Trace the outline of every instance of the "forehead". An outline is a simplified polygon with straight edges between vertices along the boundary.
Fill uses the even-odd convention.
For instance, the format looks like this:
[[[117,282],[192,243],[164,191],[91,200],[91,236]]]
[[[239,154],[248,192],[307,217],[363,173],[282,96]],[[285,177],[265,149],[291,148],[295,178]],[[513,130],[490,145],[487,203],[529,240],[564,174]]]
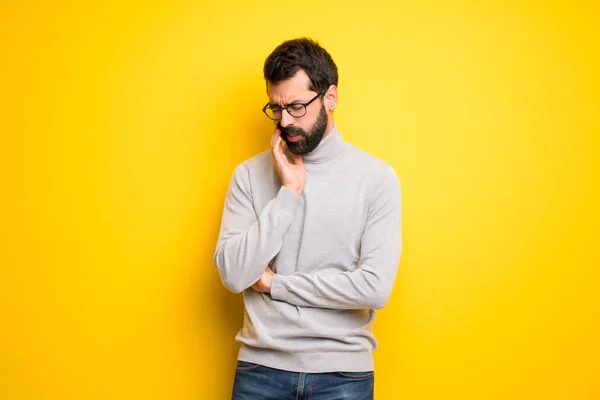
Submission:
[[[275,85],[269,84],[268,86],[267,93],[270,101],[274,103],[288,103],[297,100],[305,100],[305,97],[310,96],[312,92],[309,89],[310,80],[307,74],[303,70],[299,70],[292,78],[282,81]]]

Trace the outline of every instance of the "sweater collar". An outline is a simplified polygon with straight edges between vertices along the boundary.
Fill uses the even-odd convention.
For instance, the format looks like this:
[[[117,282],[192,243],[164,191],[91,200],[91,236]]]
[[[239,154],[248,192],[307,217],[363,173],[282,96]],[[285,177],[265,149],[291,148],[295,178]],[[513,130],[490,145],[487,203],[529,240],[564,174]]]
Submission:
[[[316,164],[324,163],[337,157],[347,148],[348,144],[343,139],[340,132],[338,130],[335,123],[331,131],[319,144],[313,151],[303,156],[303,163]]]

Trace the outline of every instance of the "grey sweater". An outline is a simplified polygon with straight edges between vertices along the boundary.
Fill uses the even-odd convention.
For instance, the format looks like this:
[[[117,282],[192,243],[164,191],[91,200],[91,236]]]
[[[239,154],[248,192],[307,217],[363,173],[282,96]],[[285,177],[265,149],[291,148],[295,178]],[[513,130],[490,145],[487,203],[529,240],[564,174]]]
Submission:
[[[269,150],[243,162],[236,167],[228,188],[214,260],[224,285],[234,293],[243,292],[245,308],[243,326],[235,338],[241,345],[238,359],[284,370],[302,372],[369,371],[374,369],[372,353],[378,345],[371,328],[377,310],[385,305],[392,291],[401,255],[401,193],[399,180],[394,170],[383,161],[360,150],[344,141],[336,125],[314,151],[302,158],[308,175],[300,197],[281,185]],[[274,272],[270,294],[260,293],[250,288],[261,276],[268,264]]]

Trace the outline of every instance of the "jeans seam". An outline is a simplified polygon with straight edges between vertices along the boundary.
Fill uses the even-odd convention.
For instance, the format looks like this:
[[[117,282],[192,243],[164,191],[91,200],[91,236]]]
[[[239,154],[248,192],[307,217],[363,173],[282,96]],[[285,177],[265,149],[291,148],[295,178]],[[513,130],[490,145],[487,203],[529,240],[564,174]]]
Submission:
[[[296,391],[296,400],[300,399],[299,398],[298,396],[300,395],[300,387],[301,379],[301,375],[299,372],[298,377],[298,383]]]
[[[243,363],[252,364],[252,365],[239,366],[240,362],[239,360],[236,366],[236,370],[242,372],[248,371],[252,371],[258,369],[261,365],[255,363],[245,362]]]
[[[355,375],[347,374],[341,371],[337,371],[337,375],[342,377],[345,378],[357,380],[364,380],[372,378],[374,376],[374,372],[368,372],[361,375]]]

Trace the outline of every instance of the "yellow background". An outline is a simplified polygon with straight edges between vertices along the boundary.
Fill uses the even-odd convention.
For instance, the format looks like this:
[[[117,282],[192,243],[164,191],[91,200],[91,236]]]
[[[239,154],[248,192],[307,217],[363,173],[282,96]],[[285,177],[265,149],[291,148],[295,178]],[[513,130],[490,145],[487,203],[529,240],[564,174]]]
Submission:
[[[0,2],[0,234],[0,399],[227,399],[230,393],[237,346],[233,340],[242,318],[241,299],[222,288],[212,260],[227,182],[236,163],[268,148],[272,125],[259,111],[267,100],[261,70],[265,57],[282,40],[306,34],[320,41],[332,54],[340,70],[339,104],[334,117],[345,139],[394,165],[402,182],[404,201],[404,252],[393,297],[377,318],[376,399],[545,399],[600,399],[600,210],[600,115],[599,7],[596,1],[326,1],[106,2],[99,8],[85,2],[14,1]]]

